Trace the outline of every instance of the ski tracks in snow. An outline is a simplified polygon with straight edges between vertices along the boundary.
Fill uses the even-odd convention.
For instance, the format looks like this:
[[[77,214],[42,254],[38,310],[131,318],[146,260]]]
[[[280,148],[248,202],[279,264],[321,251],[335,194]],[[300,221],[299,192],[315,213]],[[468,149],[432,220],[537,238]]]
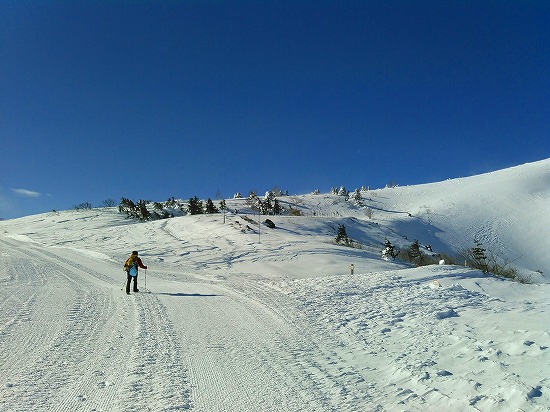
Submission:
[[[114,302],[111,294],[96,287],[88,280],[78,274],[77,264],[73,266],[74,278],[67,269],[67,261],[56,263],[51,254],[34,247],[23,248],[15,243],[2,241],[3,264],[8,272],[8,278],[4,280],[1,300],[12,306],[7,318],[2,320],[3,327],[0,333],[0,352],[2,356],[2,376],[0,409],[14,411],[65,411],[81,409],[82,402],[87,399],[86,393],[97,387],[101,378],[98,374],[103,367],[109,368],[110,348],[105,354],[102,342],[109,339],[116,320],[113,314]],[[98,401],[96,406],[101,407],[109,403],[109,395]],[[82,363],[90,364],[88,368],[82,368]]]
[[[1,278],[0,306],[0,410],[13,412],[22,411],[155,411],[188,409],[188,387],[179,357],[177,340],[163,306],[155,295],[127,296],[122,292],[118,281],[81,264],[71,252],[46,249],[5,239],[0,239],[0,263],[4,272]]]
[[[171,321],[168,316],[165,307],[155,295],[147,293],[134,294],[136,305],[132,312],[132,322],[135,326],[135,331],[137,335],[128,348],[123,349],[131,366],[127,378],[129,386],[124,397],[124,404],[120,406],[120,410],[141,412],[142,411],[162,411],[185,410],[190,409],[189,390],[185,367],[180,356],[182,350]]]
[[[354,411],[354,405],[365,404],[369,397],[367,384],[360,375],[333,351],[329,349],[334,343],[330,337],[321,334],[300,320],[287,298],[264,282],[249,281],[219,285],[192,284],[190,294],[175,294],[167,304],[172,313],[171,318],[181,318],[177,325],[184,340],[183,352],[187,357],[186,362],[189,366],[189,379],[192,384],[193,410],[211,412],[232,410],[247,411]]]
[[[155,286],[166,292],[125,294],[121,289],[121,269],[111,263],[83,259],[77,252],[61,248],[48,248],[3,238],[0,242],[0,284],[0,410],[19,411],[161,411],[190,410],[210,412],[234,410],[282,412],[315,411],[352,411],[370,400],[369,385],[356,370],[332,349],[338,344],[299,313],[291,298],[267,282],[260,280],[217,282],[196,279],[195,283],[156,280]]]

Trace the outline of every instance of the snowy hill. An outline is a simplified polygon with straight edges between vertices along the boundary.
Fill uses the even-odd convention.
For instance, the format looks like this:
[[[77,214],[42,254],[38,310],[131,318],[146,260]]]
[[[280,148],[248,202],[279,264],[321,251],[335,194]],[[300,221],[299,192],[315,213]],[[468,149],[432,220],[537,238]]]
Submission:
[[[227,199],[229,214],[186,216],[143,223],[127,220],[114,208],[50,213],[0,222],[0,410],[21,411],[129,411],[191,410],[202,411],[383,411],[546,410],[550,408],[548,301],[550,202],[550,159],[482,175],[436,183],[361,192],[361,205],[331,194],[281,197],[281,204],[301,210],[301,216],[271,216],[275,229],[262,225],[243,199]],[[416,239],[437,253],[452,254],[472,246],[475,237],[490,251],[512,263],[522,275],[538,284],[524,284],[498,279],[465,267],[436,265],[415,268],[401,262],[380,259],[385,238],[403,249]],[[138,250],[149,271],[139,273],[140,293],[128,296],[121,290],[126,278],[121,266],[131,250]],[[359,247],[351,248],[333,243],[340,224]]]

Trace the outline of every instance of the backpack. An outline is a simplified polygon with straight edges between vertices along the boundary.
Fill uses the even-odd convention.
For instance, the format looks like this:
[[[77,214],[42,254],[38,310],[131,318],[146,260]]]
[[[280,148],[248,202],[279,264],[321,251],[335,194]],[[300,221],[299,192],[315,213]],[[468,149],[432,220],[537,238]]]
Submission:
[[[138,271],[137,266],[137,255],[132,254],[127,260],[124,265],[127,272],[130,276],[137,276]]]

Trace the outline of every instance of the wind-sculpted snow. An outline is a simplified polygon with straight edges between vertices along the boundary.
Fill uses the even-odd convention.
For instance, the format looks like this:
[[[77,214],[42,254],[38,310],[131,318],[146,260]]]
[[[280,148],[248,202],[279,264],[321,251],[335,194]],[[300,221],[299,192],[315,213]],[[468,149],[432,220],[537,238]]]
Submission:
[[[453,276],[465,274],[449,268],[439,267],[429,272],[442,281],[431,282],[423,276],[419,278],[416,273],[388,272],[329,278],[300,280],[288,283],[281,289],[296,299],[298,310],[313,322],[322,325],[340,340],[340,352],[354,358],[364,376],[376,377],[372,392],[375,404],[388,407],[386,397],[393,396],[396,408],[400,405],[409,410],[468,410],[470,406],[483,410],[545,410],[544,406],[530,405],[527,398],[533,387],[548,386],[547,374],[540,372],[541,365],[548,365],[550,340],[547,332],[539,324],[540,330],[525,330],[510,328],[502,315],[501,300],[450,282]],[[472,278],[484,276],[480,272],[471,274]]]

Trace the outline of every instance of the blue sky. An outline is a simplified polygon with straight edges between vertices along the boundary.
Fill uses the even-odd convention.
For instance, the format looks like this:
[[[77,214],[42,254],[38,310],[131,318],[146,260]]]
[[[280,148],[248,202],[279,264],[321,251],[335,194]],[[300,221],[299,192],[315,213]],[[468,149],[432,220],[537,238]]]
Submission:
[[[362,185],[378,188],[391,181],[401,185],[425,183],[486,172],[550,157],[550,3],[546,1],[396,1],[37,1],[0,1],[0,217],[10,218],[57,209],[68,209],[85,201],[97,206],[107,199],[147,199],[229,197],[254,190],[261,194],[274,187],[300,194],[342,185],[351,190]]]

